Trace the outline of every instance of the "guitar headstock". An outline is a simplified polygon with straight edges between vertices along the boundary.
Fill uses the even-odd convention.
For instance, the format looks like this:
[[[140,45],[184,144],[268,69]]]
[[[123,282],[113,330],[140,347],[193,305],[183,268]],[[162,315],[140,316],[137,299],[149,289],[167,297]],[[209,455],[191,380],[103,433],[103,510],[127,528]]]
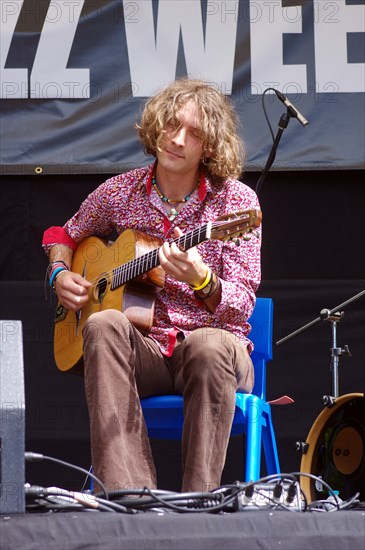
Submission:
[[[210,239],[227,240],[233,240],[241,237],[245,240],[249,240],[256,229],[261,225],[262,217],[262,212],[258,209],[253,209],[251,210],[234,212],[220,217],[212,223]]]

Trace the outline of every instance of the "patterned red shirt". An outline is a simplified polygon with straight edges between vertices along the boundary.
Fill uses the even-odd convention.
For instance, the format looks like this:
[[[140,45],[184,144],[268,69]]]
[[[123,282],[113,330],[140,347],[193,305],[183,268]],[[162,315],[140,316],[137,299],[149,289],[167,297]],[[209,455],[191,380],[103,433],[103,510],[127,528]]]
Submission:
[[[163,240],[173,239],[173,228],[178,226],[184,233],[228,213],[259,208],[257,196],[249,187],[237,180],[228,179],[220,186],[213,186],[207,177],[201,176],[200,185],[173,221],[168,220],[162,203],[151,184],[153,164],[108,179],[87,197],[76,214],[62,228],[49,228],[44,235],[43,246],[47,250],[54,244],[63,242],[73,248],[86,237],[93,235],[108,236],[114,229],[119,234],[128,228],[138,230]],[[156,297],[153,325],[149,335],[156,340],[165,354],[170,355],[174,347],[176,334],[179,330],[186,335],[191,331],[200,327],[221,328],[233,333],[252,351],[253,346],[247,337],[250,331],[250,326],[247,321],[251,314],[255,303],[255,294],[259,285],[261,273],[260,264],[261,229],[247,241],[241,238],[238,245],[231,241],[210,240],[197,245],[204,262],[220,277],[222,292],[221,301],[213,314],[201,301],[196,300],[194,293],[186,283],[176,281],[167,274],[164,288]]]

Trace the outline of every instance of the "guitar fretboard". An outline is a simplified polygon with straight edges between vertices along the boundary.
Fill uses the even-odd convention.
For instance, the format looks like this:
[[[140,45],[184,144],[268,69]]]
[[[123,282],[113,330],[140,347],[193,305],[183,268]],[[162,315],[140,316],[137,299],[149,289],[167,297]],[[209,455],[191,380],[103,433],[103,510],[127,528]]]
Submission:
[[[159,265],[159,247],[139,257],[119,266],[112,271],[112,279],[111,288],[112,290],[120,286],[125,284],[151,270]],[[175,243],[181,249],[185,251],[210,238],[211,232],[212,222],[208,222],[208,223],[187,233],[184,235],[171,241]]]

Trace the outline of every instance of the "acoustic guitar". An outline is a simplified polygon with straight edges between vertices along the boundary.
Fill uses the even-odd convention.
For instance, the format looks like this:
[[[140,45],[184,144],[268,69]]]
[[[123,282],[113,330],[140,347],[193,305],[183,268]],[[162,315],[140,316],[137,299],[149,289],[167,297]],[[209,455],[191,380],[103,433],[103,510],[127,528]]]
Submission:
[[[116,309],[124,312],[127,317],[142,334],[147,334],[152,326],[155,296],[164,286],[164,272],[159,263],[159,251],[162,241],[136,230],[126,229],[113,244],[97,237],[90,237],[81,242],[74,253],[71,270],[80,274],[92,283],[89,292],[89,300],[80,311],[74,312],[65,308],[62,304],[58,303],[55,316],[54,347],[55,362],[59,370],[83,374],[83,351],[82,330],[85,322],[92,313],[108,309]],[[262,217],[260,209],[253,209],[225,215],[185,234],[173,240],[181,250],[187,250],[206,240],[215,239],[220,240],[249,239],[253,231],[260,226]]]

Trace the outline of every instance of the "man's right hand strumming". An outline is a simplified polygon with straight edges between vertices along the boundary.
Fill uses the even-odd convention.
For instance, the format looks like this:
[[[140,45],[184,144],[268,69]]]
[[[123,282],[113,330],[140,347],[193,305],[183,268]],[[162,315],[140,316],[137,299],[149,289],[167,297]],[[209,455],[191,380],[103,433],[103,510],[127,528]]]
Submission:
[[[53,286],[59,300],[62,305],[68,309],[74,311],[78,311],[85,305],[89,298],[88,290],[93,285],[79,274],[71,271],[63,270],[65,271],[60,272],[55,281]]]

